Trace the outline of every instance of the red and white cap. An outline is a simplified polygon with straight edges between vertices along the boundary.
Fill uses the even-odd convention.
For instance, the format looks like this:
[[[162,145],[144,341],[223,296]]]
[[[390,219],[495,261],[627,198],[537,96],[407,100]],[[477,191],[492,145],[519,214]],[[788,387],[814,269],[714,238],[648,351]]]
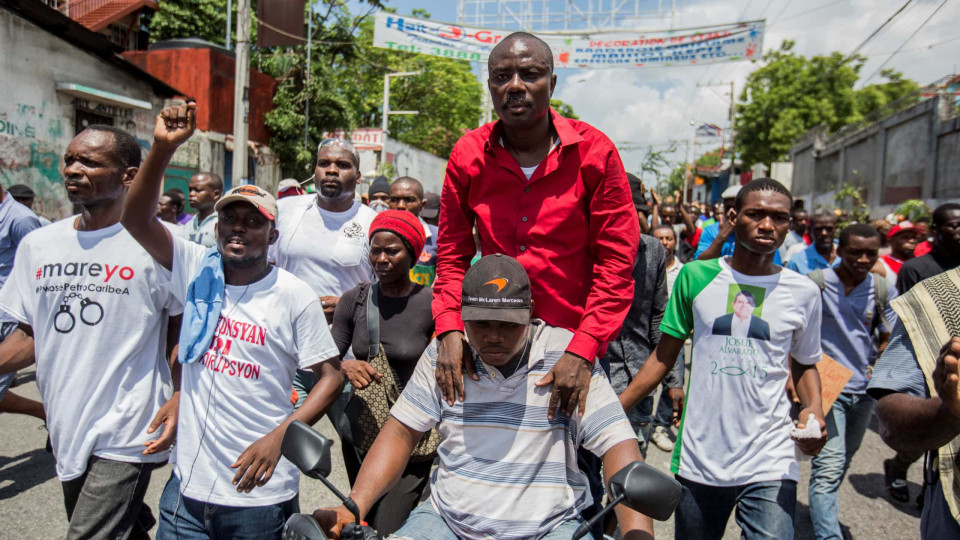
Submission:
[[[918,233],[921,232],[921,229],[913,224],[909,221],[903,221],[898,224],[894,226],[889,230],[887,234],[887,238],[890,239],[896,235],[902,232],[914,232]]]

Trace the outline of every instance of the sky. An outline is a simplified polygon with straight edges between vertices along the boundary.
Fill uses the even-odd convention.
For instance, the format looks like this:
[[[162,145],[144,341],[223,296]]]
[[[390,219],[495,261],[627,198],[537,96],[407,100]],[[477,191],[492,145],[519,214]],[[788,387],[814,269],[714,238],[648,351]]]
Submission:
[[[747,76],[760,65],[749,61],[685,67],[598,69],[558,69],[558,84],[554,96],[570,104],[581,119],[600,129],[619,145],[640,148],[620,151],[626,170],[636,172],[649,144],[661,150],[677,140],[676,161],[683,161],[693,128],[689,121],[713,123],[728,127],[729,83],[734,82],[738,99]],[[777,49],[785,39],[796,41],[794,51],[807,57],[839,51],[848,55],[907,0],[677,0],[677,11],[672,21],[674,29],[745,20],[767,19],[764,50]],[[933,82],[960,69],[960,1],[948,1],[885,67],[903,72],[904,76],[923,84]],[[859,51],[869,59],[861,70],[861,78],[869,77],[936,10],[943,0],[914,0],[901,14]],[[435,20],[456,22],[457,0],[388,0],[387,4],[403,15],[418,7],[426,9]],[[619,21],[619,25],[631,28],[661,29],[670,27],[671,19],[670,20]],[[710,146],[697,145],[697,153],[708,151]],[[883,82],[878,74],[870,82]],[[697,84],[719,86],[698,88]],[[927,46],[945,42],[932,48]]]

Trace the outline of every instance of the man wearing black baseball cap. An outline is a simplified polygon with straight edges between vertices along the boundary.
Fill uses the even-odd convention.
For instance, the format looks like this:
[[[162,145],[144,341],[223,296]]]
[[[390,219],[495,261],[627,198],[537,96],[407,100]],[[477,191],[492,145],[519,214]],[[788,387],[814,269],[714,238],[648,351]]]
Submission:
[[[534,384],[561,359],[573,333],[532,318],[533,305],[529,278],[519,261],[498,253],[482,258],[464,274],[461,315],[469,345],[464,351],[465,360],[473,363],[478,379],[464,378],[465,398],[450,405],[443,398],[433,373],[438,351],[435,341],[424,353],[364,462],[350,495],[363,517],[399,477],[408,460],[404,457],[433,426],[440,432],[439,465],[431,480],[430,499],[414,510],[392,538],[519,538],[568,539],[582,521],[579,513],[592,503],[584,474],[577,469],[577,448],[582,446],[603,459],[607,478],[631,462],[641,460],[635,436],[615,394],[598,364],[593,369],[584,413],[548,421],[547,410],[552,393]],[[328,534],[335,535],[355,517],[343,506],[316,510],[314,516]],[[634,530],[652,534],[652,520],[621,505],[616,510],[624,539]],[[478,497],[476,479],[483,479],[483,496]]]
[[[320,302],[309,285],[289,272],[268,263],[268,247],[277,241],[278,202],[270,193],[255,185],[236,186],[217,201],[216,250],[171,235],[148,211],[156,207],[164,170],[176,149],[192,135],[196,124],[196,103],[164,108],[157,120],[153,145],[130,187],[121,221],[129,232],[170,275],[162,283],[184,306],[176,371],[181,371],[182,391],[176,395],[178,409],[167,429],[178,429],[176,465],[160,499],[157,539],[235,537],[238,529],[250,537],[279,540],[285,519],[298,509],[299,473],[291,463],[280,460],[280,445],[287,426],[295,419],[314,424],[339,394],[343,382],[337,348],[329,332]],[[319,380],[296,411],[290,397],[296,370],[311,370]],[[224,418],[237,420],[224,425]]]

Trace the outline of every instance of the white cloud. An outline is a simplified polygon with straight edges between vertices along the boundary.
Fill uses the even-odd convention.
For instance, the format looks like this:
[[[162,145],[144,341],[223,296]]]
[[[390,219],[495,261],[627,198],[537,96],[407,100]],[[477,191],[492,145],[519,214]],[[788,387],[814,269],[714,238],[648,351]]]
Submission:
[[[747,75],[758,65],[745,62],[692,67],[604,70],[563,70],[555,97],[571,104],[581,118],[602,130],[615,142],[640,146],[664,144],[671,140],[687,141],[691,134],[690,119],[728,125],[728,101],[715,93],[729,92],[728,87],[696,88],[697,83],[728,83],[733,79],[739,95]],[[903,4],[903,0],[856,0],[829,5],[829,0],[813,2],[790,2],[786,0],[757,1],[750,3],[744,19],[757,19],[762,12],[769,22],[764,45],[767,50],[778,48],[784,39],[795,40],[797,53],[809,56],[839,51],[849,53]],[[919,47],[955,38],[960,16],[960,4],[949,3],[886,65],[923,84],[931,82],[957,70],[956,58],[960,58],[960,40],[931,49],[913,50]],[[860,74],[865,77],[871,74],[921,23],[939,4],[941,0],[917,0],[859,53],[869,57]],[[700,3],[688,2],[674,20],[676,28],[735,21],[750,0],[711,0]],[[636,171],[645,150],[634,150],[621,153],[628,171]],[[685,145],[675,155],[677,160],[684,160]],[[785,5],[779,20],[770,24]],[[823,9],[803,14],[823,4]]]

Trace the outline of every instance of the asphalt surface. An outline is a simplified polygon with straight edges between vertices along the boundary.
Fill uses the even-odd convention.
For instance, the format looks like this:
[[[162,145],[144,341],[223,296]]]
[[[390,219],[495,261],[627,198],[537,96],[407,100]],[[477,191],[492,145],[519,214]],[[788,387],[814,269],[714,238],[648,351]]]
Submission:
[[[56,478],[53,457],[44,450],[46,433],[35,418],[0,413],[0,540],[64,538],[67,526],[60,485]],[[881,442],[874,424],[867,433],[864,441],[841,488],[841,524],[852,539],[916,539],[919,535],[919,511],[914,503],[898,503],[889,498],[883,485],[882,461],[894,453]],[[300,485],[300,504],[304,512],[338,502],[320,482],[302,477]],[[804,476],[798,488],[798,505],[796,525],[796,539],[813,539],[809,515],[807,488],[809,461],[801,464]],[[170,474],[170,466],[154,471],[146,500],[155,510],[164,485]],[[348,492],[348,483],[336,444],[334,450],[334,470],[329,480],[341,490]],[[31,369],[20,373],[22,384],[13,391],[25,397],[39,398]],[[650,445],[647,461],[664,471],[669,471],[669,455]],[[910,468],[909,479],[912,499],[919,493],[920,463]],[[673,538],[673,522],[655,523],[656,536],[660,538]],[[724,539],[739,539],[740,531],[732,515]],[[337,440],[332,427],[325,418],[315,427],[327,436]]]

